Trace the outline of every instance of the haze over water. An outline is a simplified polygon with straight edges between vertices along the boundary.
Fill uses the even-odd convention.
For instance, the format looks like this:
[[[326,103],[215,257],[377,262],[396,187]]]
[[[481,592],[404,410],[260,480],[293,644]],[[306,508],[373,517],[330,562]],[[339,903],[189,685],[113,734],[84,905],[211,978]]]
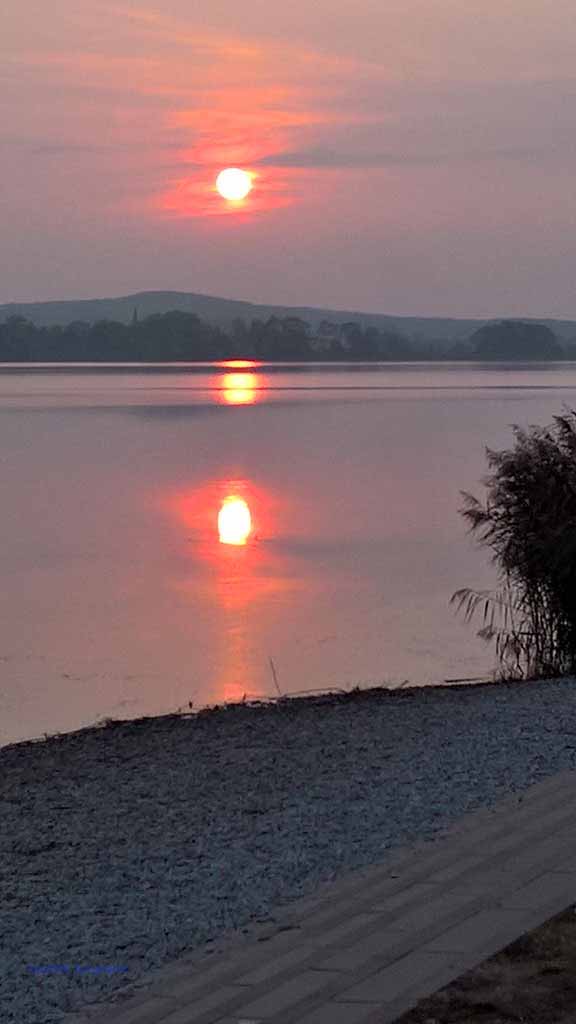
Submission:
[[[576,369],[570,364],[491,366],[456,364],[386,364],[358,366],[211,366],[109,369],[84,367],[40,369],[5,366],[0,373],[0,456],[4,485],[0,516],[4,587],[0,596],[0,743],[81,727],[106,717],[134,717],[261,694],[275,695],[270,657],[282,692],[403,682],[426,684],[462,677],[489,676],[494,666],[492,653],[448,606],[452,592],[462,586],[490,587],[496,581],[487,552],[475,547],[458,512],[461,489],[483,495],[480,479],[487,471],[484,447],[507,448],[514,442],[510,425],[546,424],[576,399]],[[241,536],[219,534],[218,513],[231,497],[243,503]]]

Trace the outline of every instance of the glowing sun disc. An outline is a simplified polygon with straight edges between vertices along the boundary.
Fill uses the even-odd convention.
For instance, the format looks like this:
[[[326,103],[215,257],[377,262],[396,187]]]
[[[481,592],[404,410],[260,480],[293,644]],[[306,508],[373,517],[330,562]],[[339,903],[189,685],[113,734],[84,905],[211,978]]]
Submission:
[[[220,509],[218,517],[218,529],[220,542],[224,544],[239,545],[245,545],[252,531],[252,522],[249,507],[243,499],[236,497],[229,497],[224,502]]]
[[[252,188],[252,175],[247,171],[237,168],[227,168],[219,173],[216,179],[216,189],[223,198],[230,201],[239,201],[243,199],[248,195]]]

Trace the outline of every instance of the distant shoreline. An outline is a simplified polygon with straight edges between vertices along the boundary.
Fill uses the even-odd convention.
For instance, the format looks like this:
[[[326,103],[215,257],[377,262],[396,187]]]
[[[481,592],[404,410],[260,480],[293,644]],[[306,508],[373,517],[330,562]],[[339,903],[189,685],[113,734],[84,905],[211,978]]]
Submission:
[[[440,355],[436,357],[405,359],[362,359],[358,358],[326,359],[281,358],[249,359],[248,372],[264,368],[286,367],[304,369],[309,367],[328,368],[359,366],[401,366],[450,364],[460,366],[500,367],[541,366],[550,367],[576,363],[576,349],[574,355],[559,359],[481,359],[469,356],[460,358],[447,355]],[[100,360],[90,359],[75,361],[66,360],[42,361],[20,361],[3,359],[0,354],[0,372],[30,370],[41,372],[89,370],[100,371],[104,370],[117,371],[149,370],[153,372],[181,372],[188,369],[192,372],[204,368],[216,368],[223,373],[238,372],[242,367],[231,365],[237,360],[192,360],[132,361],[104,359]]]

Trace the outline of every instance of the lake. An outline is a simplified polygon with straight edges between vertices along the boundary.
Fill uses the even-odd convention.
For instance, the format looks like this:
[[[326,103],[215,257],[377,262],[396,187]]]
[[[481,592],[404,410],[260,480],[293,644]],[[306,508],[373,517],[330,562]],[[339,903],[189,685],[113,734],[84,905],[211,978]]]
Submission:
[[[482,496],[481,478],[486,473],[485,446],[508,447],[514,442],[510,424],[545,424],[576,401],[576,366],[569,364],[368,364],[364,365],[173,365],[160,367],[22,367],[4,364],[0,371],[0,461],[3,482],[0,521],[4,586],[0,598],[0,743],[78,728],[109,717],[134,717],[279,692],[411,682],[421,684],[491,676],[494,655],[448,604],[453,591],[462,586],[491,587],[496,578],[487,553],[474,544],[459,513],[462,489]]]

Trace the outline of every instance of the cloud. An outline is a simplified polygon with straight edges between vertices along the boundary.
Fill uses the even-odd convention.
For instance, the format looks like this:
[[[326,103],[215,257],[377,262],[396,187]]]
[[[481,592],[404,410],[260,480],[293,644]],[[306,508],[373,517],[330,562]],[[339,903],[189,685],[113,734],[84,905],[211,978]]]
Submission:
[[[9,138],[2,143],[7,158],[14,149],[14,191],[20,190],[18,147],[34,155],[27,174],[52,175],[54,191],[60,186],[59,175],[67,170],[81,178],[79,188],[94,180],[97,191],[105,179],[110,183],[102,193],[124,197],[149,187],[149,208],[138,205],[138,216],[161,212],[174,217],[202,217],[225,212],[212,184],[220,167],[237,163],[256,172],[258,187],[245,211],[262,212],[312,197],[311,181],[323,174],[323,189],[340,187],[333,171],[374,171],[397,168],[432,168],[503,161],[531,164],[550,158],[569,163],[573,152],[570,100],[575,92],[568,80],[506,82],[496,74],[478,79],[478,68],[446,70],[446,78],[434,77],[434,68],[424,63],[410,76],[393,51],[381,64],[312,45],[311,39],[251,35],[248,21],[240,32],[198,25],[185,0],[174,0],[169,6],[182,9],[182,17],[137,8],[139,0],[123,5],[105,3],[107,20],[85,7],[75,27],[68,20],[46,37],[22,35],[21,51],[9,59],[10,95],[0,99],[10,118],[19,108],[27,111],[26,138]],[[15,132],[25,122],[13,119]]]
[[[255,161],[255,166],[310,169],[359,169],[382,168],[393,166],[427,166],[467,161],[514,160],[522,161],[539,159],[551,155],[550,148],[504,148],[419,152],[396,152],[392,151],[358,152],[347,152],[319,147],[296,150],[267,155]],[[576,151],[572,145],[571,150]]]
[[[151,151],[158,152],[158,140],[147,140],[100,144],[69,141],[64,139],[41,139],[33,137],[3,136],[0,140],[0,149],[11,149],[24,150],[36,155],[56,156],[81,155],[111,155],[147,153]],[[182,152],[182,140],[164,140],[161,144],[162,151],[169,151]]]

